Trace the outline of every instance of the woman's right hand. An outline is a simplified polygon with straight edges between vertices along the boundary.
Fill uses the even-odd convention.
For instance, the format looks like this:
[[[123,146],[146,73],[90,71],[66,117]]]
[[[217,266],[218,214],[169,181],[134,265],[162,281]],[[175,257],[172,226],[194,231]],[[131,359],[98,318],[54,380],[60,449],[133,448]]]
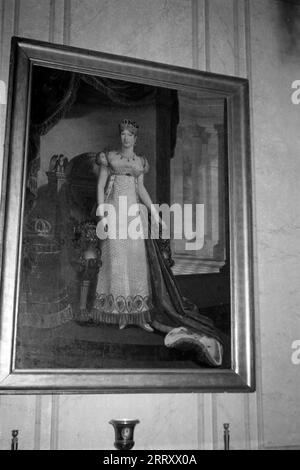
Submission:
[[[161,226],[163,230],[167,230],[168,228],[168,227],[164,221],[162,220],[158,213],[153,211],[152,214],[152,216],[158,227],[160,227]]]

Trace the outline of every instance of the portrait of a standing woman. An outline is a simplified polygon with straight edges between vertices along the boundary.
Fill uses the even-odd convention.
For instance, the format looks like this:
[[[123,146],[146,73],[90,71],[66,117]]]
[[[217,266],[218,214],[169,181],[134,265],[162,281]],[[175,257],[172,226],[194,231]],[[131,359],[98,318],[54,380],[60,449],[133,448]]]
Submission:
[[[170,347],[182,347],[199,350],[199,354],[210,364],[217,366],[222,363],[222,347],[217,334],[209,320],[195,313],[195,306],[192,311],[181,297],[174,279],[154,241],[150,238],[147,245],[142,238],[120,240],[117,233],[116,240],[107,239],[103,242],[102,255],[103,264],[98,277],[96,299],[92,312],[97,320],[104,323],[115,323],[122,329],[129,325],[136,325],[148,332],[153,332],[153,328],[168,333],[164,343]],[[144,175],[150,168],[146,158],[136,155],[134,151],[138,129],[136,122],[126,119],[120,123],[121,150],[100,154],[100,169],[98,183],[98,204],[112,203],[118,212],[119,196],[126,196],[128,206],[142,202],[152,212],[156,210],[143,183]],[[146,226],[145,212],[140,209],[140,224]],[[159,224],[160,218],[158,213],[154,212],[154,221]],[[105,216],[101,213],[99,221],[105,224]],[[106,183],[109,189],[105,192]]]
[[[19,369],[39,367],[103,369],[108,368],[175,368],[228,367],[230,362],[228,292],[229,272],[224,269],[226,245],[226,222],[220,200],[207,192],[208,184],[202,177],[208,172],[195,145],[185,136],[192,120],[194,97],[171,90],[116,80],[35,66],[33,70],[27,180],[23,237],[20,309],[17,335],[18,341],[16,364]],[[166,224],[155,203],[169,202],[171,192],[182,203],[186,197],[200,202],[205,196],[212,208],[206,209],[204,223],[213,227],[222,243],[221,248],[210,248],[208,231],[201,255],[193,252],[186,256],[180,245],[161,236]],[[111,237],[111,220],[105,206],[112,206],[116,215],[114,233]],[[218,101],[218,116],[211,116],[215,121],[224,119],[224,104]],[[225,184],[225,173],[219,164],[216,184]],[[128,208],[136,207],[135,213],[129,211],[124,226],[123,201]],[[123,236],[134,223],[139,236]],[[176,193],[176,184],[184,190]],[[175,264],[171,257],[175,249]]]

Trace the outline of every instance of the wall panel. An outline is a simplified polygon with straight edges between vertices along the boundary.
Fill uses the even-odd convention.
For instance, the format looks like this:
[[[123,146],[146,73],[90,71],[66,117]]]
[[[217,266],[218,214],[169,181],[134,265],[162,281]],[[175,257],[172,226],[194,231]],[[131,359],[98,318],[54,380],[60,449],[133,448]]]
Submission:
[[[63,43],[64,37],[64,0],[50,0],[50,14],[49,37],[49,41],[56,43]]]
[[[234,0],[233,7],[234,37],[234,47],[235,67],[234,74],[241,77],[247,77],[247,60],[246,55],[247,51],[246,46],[246,35],[247,21],[245,4],[245,0]]]
[[[125,1],[115,0],[103,1],[89,0],[73,0],[71,6],[71,44],[110,53],[122,54],[134,57],[190,67],[192,66],[192,8],[190,0],[154,0],[150,2],[146,0],[129,0]]]
[[[35,428],[36,402],[34,396],[5,395],[0,397],[0,449],[6,450],[10,450],[11,440],[11,432],[14,428],[19,430],[19,450],[30,450],[34,449],[35,435]]]
[[[234,450],[239,449],[244,449],[250,446],[247,441],[247,437],[245,425],[246,421],[248,425],[249,419],[247,420],[246,410],[247,402],[245,402],[246,396],[242,394],[216,394],[215,397],[216,404],[215,419],[215,448],[219,450],[224,448],[223,429],[223,423],[230,423],[230,448]]]
[[[259,317],[261,336],[261,374],[262,386],[260,400],[261,447],[299,446],[300,424],[300,410],[297,390],[300,390],[299,366],[293,365],[291,361],[291,345],[294,339],[299,339],[299,306],[300,302],[299,287],[300,258],[299,243],[300,209],[296,202],[300,197],[298,177],[300,170],[299,153],[300,139],[298,130],[299,124],[299,108],[291,103],[291,84],[300,74],[299,62],[294,61],[296,55],[290,47],[288,56],[283,39],[287,37],[283,28],[281,2],[256,1],[250,3],[252,46],[253,112],[254,151],[254,168],[256,183],[256,203],[258,274],[259,284]],[[293,10],[293,21],[299,22],[300,6]]]
[[[193,50],[193,67],[200,70],[206,70],[206,35],[205,12],[205,0],[192,0],[192,28]]]
[[[23,37],[34,38],[34,39],[38,38],[45,41],[49,40],[50,16],[50,0],[19,0],[18,18],[18,22],[17,35]],[[37,20],[33,22],[33,18]]]
[[[114,437],[113,427],[108,423],[112,419],[124,418],[133,419],[139,419],[140,423],[136,426],[135,439],[135,449],[189,449],[197,448],[197,415],[196,410],[197,396],[189,394],[143,394],[133,395],[124,394],[120,395],[65,396],[60,396],[59,411],[58,448],[63,449],[81,448],[88,449],[113,449]]]
[[[3,87],[7,94],[7,89],[9,68],[10,46],[11,37],[15,32],[15,2],[7,0],[2,0],[1,9],[1,33],[0,52],[1,56],[0,61],[0,78],[4,83]],[[2,97],[3,99],[3,104],[0,104],[0,144],[1,152],[4,144],[5,121],[6,111],[6,95]],[[0,170],[2,175],[2,165],[4,159],[0,158]],[[0,184],[1,186],[1,179]]]
[[[207,13],[209,24],[209,38],[210,70],[215,73],[234,75],[235,70],[234,57],[235,59],[234,38],[234,17],[233,0],[210,0],[206,2]]]

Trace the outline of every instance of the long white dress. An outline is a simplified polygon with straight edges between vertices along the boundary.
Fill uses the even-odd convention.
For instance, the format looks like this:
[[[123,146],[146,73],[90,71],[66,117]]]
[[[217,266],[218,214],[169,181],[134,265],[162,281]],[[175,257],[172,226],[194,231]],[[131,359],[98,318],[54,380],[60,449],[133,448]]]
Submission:
[[[102,155],[101,164],[107,166],[109,170],[109,177],[105,192],[105,202],[113,205],[116,211],[117,221],[116,239],[101,240],[101,247],[102,253],[101,257],[102,263],[98,276],[95,301],[92,310],[92,317],[95,322],[117,324],[121,326],[129,324],[141,325],[151,321],[150,309],[151,305],[151,288],[145,243],[144,238],[132,239],[128,237],[124,239],[119,239],[118,215],[119,211],[120,196],[126,197],[127,206],[139,203],[137,188],[137,180],[138,176],[148,171],[149,166],[147,161],[144,157],[134,156],[134,159],[129,161],[117,152],[111,152],[106,156]],[[137,217],[128,217],[128,224],[134,219],[141,224],[142,230],[146,230],[142,217],[138,214]]]

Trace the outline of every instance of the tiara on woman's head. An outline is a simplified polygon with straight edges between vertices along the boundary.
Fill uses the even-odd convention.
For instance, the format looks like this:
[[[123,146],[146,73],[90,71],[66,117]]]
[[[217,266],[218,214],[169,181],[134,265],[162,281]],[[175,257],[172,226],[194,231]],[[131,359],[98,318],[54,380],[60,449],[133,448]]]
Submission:
[[[126,129],[128,130],[136,136],[139,128],[138,124],[134,121],[127,119],[125,119],[121,121],[119,125],[120,129],[121,132]]]

